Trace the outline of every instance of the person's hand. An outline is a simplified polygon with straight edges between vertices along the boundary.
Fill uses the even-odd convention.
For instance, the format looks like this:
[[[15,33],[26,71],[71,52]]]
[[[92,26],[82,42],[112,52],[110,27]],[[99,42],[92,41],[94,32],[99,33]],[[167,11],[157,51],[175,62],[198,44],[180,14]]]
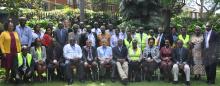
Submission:
[[[38,64],[43,64],[43,62],[44,61],[40,60],[39,59]]]
[[[16,79],[20,79],[20,77],[17,73],[16,75]]]

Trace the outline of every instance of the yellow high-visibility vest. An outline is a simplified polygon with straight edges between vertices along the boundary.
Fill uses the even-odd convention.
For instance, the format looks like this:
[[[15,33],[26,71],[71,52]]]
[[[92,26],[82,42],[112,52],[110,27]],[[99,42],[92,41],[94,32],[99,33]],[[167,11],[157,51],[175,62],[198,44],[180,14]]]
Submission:
[[[128,53],[131,60],[134,61],[135,61],[139,60],[141,53],[141,49],[139,48],[138,47],[136,51],[134,51],[132,47],[130,48],[129,49]]]
[[[183,47],[188,48],[188,43],[190,39],[190,36],[188,35],[186,35],[185,40],[182,35],[181,33],[179,36],[178,34],[178,39],[183,41]]]
[[[141,38],[141,34],[139,33],[137,33],[136,36],[138,43],[139,47],[140,45],[142,50],[146,47],[146,41],[148,36],[146,35],[148,34],[142,33],[142,40]]]
[[[20,67],[23,63],[23,58],[21,53],[16,54],[19,56],[17,56],[18,60],[18,67]],[[32,56],[31,54],[27,53],[27,57],[25,58],[27,58],[27,62],[29,67],[31,66]]]

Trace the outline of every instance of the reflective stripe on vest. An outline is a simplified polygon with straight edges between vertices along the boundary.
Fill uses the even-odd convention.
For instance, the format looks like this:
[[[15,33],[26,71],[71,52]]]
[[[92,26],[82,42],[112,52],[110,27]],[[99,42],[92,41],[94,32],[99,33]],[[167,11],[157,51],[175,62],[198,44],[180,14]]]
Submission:
[[[189,43],[190,37],[189,35],[186,35],[185,40],[181,34],[178,36],[178,40],[179,39],[183,41],[183,46],[186,48],[188,48],[188,43],[187,45],[188,41]]]
[[[22,55],[21,53],[18,53],[18,58],[17,56],[18,60],[18,67],[19,67],[23,64],[23,60]],[[27,59],[28,65],[30,68],[32,58],[31,54],[27,54],[27,58],[26,56]]]
[[[139,60],[141,52],[141,49],[139,48],[138,47],[135,53],[133,50],[133,48],[129,48],[129,53],[128,51],[129,55],[129,56],[132,61],[136,61]]]

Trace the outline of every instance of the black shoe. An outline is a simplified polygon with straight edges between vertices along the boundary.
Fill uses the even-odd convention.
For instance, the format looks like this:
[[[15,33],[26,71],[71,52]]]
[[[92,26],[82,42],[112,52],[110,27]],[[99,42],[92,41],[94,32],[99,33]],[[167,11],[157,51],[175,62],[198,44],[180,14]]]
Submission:
[[[212,84],[215,84],[215,81],[211,81],[208,83]]]
[[[113,77],[111,80],[113,83],[116,82],[116,81]]]
[[[186,81],[185,84],[188,86],[190,86],[190,81]]]
[[[71,80],[68,80],[68,85],[72,85],[73,83],[73,79],[69,79]]]
[[[128,79],[123,79],[122,82],[122,84],[126,86],[128,82]]]
[[[173,84],[178,84],[178,81],[173,81]]]

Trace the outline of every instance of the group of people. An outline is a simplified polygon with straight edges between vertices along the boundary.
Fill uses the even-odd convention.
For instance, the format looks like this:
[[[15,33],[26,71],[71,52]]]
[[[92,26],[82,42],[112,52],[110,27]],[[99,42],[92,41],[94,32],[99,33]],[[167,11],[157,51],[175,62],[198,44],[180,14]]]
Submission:
[[[50,23],[43,31],[40,25],[36,24],[33,29],[25,25],[27,20],[24,16],[18,19],[20,24],[15,27],[14,23],[10,21],[4,24],[5,31],[2,32],[0,36],[0,46],[3,56],[1,64],[6,70],[6,81],[14,80],[19,82],[23,80],[29,82],[36,79],[42,81],[45,77],[50,80],[58,79],[62,79],[67,81],[69,85],[73,83],[73,76],[76,68],[77,78],[82,82],[89,79],[94,81],[99,80],[104,81],[109,74],[113,83],[117,79],[118,74],[122,82],[125,86],[130,81],[140,81],[142,76],[149,81],[153,80],[153,76],[158,68],[164,80],[169,82],[173,81],[174,85],[178,83],[179,72],[184,74],[185,80],[185,84],[190,86],[190,73],[192,69],[196,80],[201,79],[201,76],[206,74],[208,84],[215,84],[217,62],[216,61],[216,48],[215,48],[217,36],[216,32],[212,29],[212,25],[208,23],[203,35],[201,31],[201,27],[197,26],[193,35],[189,35],[185,27],[180,28],[179,33],[175,27],[171,27],[170,33],[164,33],[164,28],[158,28],[158,32],[155,32],[153,28],[148,31],[143,27],[131,28],[118,28],[109,22],[107,25],[103,25],[98,22],[94,22],[94,25],[87,25],[83,22],[72,24],[67,19],[59,22],[56,30]]]

